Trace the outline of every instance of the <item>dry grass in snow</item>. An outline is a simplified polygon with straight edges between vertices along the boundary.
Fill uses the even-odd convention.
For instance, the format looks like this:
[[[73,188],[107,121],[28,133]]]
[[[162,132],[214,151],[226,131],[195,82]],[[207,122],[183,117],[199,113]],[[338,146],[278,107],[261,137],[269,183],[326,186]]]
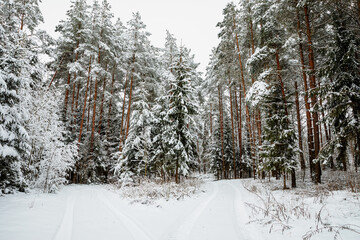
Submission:
[[[252,212],[252,219],[250,224],[259,224],[263,231],[274,235],[275,239],[288,239],[289,236],[295,239],[305,239],[303,240],[316,239],[326,240],[333,239],[360,239],[360,195],[358,191],[358,183],[359,175],[349,177],[345,172],[324,172],[323,180],[325,184],[314,185],[310,182],[306,182],[298,181],[297,189],[281,190],[281,182],[274,179],[268,180],[244,180],[243,185],[253,196],[246,201]]]

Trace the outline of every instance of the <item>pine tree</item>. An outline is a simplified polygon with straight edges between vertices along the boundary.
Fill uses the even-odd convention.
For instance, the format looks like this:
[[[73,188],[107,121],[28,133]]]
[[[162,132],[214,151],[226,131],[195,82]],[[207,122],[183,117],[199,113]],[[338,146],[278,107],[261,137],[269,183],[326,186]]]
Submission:
[[[56,65],[61,62],[58,67],[58,73],[55,77],[62,80],[59,84],[64,85],[64,120],[72,119],[68,116],[69,106],[69,100],[72,100],[73,95],[75,99],[75,86],[77,86],[76,76],[80,76],[82,72],[87,73],[87,66],[83,67],[83,65],[78,62],[80,56],[84,51],[83,47],[87,46],[89,35],[91,35],[90,27],[91,25],[89,19],[89,7],[85,0],[72,0],[70,8],[67,12],[67,19],[63,21],[56,27],[56,31],[61,33],[58,41]]]

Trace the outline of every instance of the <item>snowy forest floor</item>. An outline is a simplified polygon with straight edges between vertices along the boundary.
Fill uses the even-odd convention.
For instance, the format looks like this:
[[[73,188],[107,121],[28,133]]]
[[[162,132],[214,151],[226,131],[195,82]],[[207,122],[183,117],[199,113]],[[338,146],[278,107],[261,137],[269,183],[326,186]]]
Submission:
[[[27,194],[19,193],[0,197],[0,239],[7,240],[71,240],[113,239],[154,240],[214,240],[224,239],[228,240],[295,239],[334,239],[360,239],[360,194],[344,190],[329,189],[329,184],[316,186],[300,182],[298,189],[281,191],[281,181],[271,180],[262,181],[249,179],[212,181],[208,179],[201,184],[197,181],[182,186],[182,190],[171,184],[160,185],[148,182],[138,187],[125,189],[118,189],[110,185],[66,185],[58,194],[31,193]]]

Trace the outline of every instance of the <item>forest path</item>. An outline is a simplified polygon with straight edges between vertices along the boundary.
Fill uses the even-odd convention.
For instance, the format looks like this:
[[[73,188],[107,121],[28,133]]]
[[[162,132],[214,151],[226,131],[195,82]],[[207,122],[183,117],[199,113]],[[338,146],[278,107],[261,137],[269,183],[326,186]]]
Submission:
[[[235,180],[236,181],[218,181],[209,183],[211,190],[208,190],[208,196],[201,199],[199,206],[186,217],[184,219],[180,219],[175,224],[176,227],[174,231],[170,228],[171,233],[162,240],[197,240],[201,239],[212,240],[224,239],[235,240],[254,240],[263,239],[259,236],[253,237],[253,234],[247,230],[248,228],[247,223],[249,220],[245,204],[242,200],[241,196],[241,192],[246,192],[241,183]]]
[[[264,238],[254,235],[257,229],[252,229],[246,224],[249,220],[247,210],[242,198],[249,193],[243,188],[240,180],[205,182],[207,191],[182,200],[159,200],[155,204],[145,205],[137,203],[131,204],[127,199],[122,199],[117,191],[112,190],[111,186],[93,186],[85,185],[67,186],[57,194],[18,194],[0,199],[0,239],[26,240],[93,240],[104,239],[111,240],[115,239],[136,240],[213,240],[225,239],[230,240],[255,240]]]

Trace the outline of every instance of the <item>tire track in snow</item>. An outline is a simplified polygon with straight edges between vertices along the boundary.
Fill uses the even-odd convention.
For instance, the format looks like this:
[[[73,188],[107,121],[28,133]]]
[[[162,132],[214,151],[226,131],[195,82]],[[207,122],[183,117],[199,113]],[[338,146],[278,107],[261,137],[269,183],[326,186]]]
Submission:
[[[232,193],[228,195],[230,204],[229,205],[229,209],[228,207],[227,211],[232,220],[231,223],[233,225],[233,229],[236,235],[236,239],[247,240],[249,239],[243,235],[245,234],[241,231],[241,227],[242,223],[239,219],[239,213],[240,213],[238,205],[239,202],[237,194],[238,194],[234,186],[227,180],[227,182],[223,181],[223,186],[226,186],[231,192]]]
[[[164,237],[163,239],[168,240],[186,240],[188,239],[191,232],[198,219],[206,208],[207,208],[210,202],[215,198],[219,191],[218,185],[217,183],[213,185],[215,189],[214,189],[211,195],[200,202],[198,207],[187,217],[182,222],[177,228],[169,230],[172,231]]]
[[[72,238],[73,222],[73,218],[74,206],[76,201],[76,197],[75,196],[71,196],[67,198],[66,207],[62,220],[56,233],[53,239],[54,240],[71,240]]]
[[[130,233],[133,237],[134,240],[152,240],[152,238],[140,227],[138,223],[136,223],[133,219],[122,212],[109,202],[109,200],[104,197],[104,193],[100,192],[98,192],[97,196],[101,201],[114,215],[124,226]]]
[[[247,217],[246,205],[245,204],[242,199],[240,190],[234,186],[234,184],[227,183],[230,185],[234,191],[234,196],[235,194],[234,201],[234,208],[237,222],[239,225],[243,225],[247,223],[249,220]],[[240,182],[239,183],[240,185]]]
[[[248,223],[250,219],[248,217],[247,207],[241,196],[242,194],[239,188],[235,187],[233,182],[233,184],[228,183],[231,185],[235,192],[234,205],[234,207],[237,223],[241,230],[242,235],[246,236],[247,237],[243,239],[256,240],[261,239],[265,239],[253,225],[249,225]],[[243,188],[243,187],[241,182],[237,182],[241,188],[245,191],[248,191]]]

